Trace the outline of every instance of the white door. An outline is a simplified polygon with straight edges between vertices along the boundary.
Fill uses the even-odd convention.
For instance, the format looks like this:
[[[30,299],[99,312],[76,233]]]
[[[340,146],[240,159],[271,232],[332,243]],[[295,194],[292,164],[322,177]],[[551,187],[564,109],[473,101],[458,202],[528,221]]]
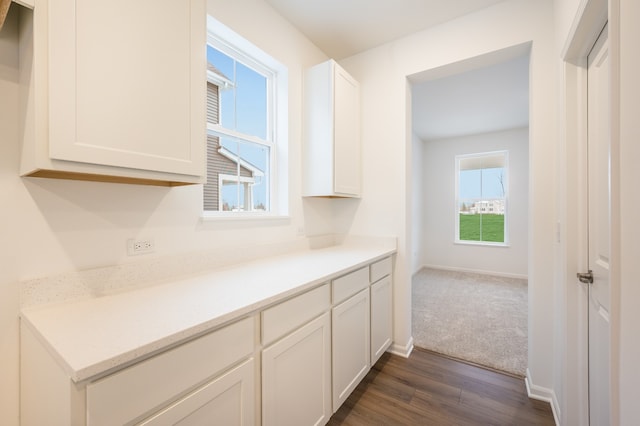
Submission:
[[[611,145],[610,132],[610,86],[608,28],[606,25],[588,56],[588,87],[588,216],[588,262],[593,281],[589,286],[589,320],[589,416],[591,425],[610,425],[610,420],[610,296],[610,286],[611,190],[610,149]]]

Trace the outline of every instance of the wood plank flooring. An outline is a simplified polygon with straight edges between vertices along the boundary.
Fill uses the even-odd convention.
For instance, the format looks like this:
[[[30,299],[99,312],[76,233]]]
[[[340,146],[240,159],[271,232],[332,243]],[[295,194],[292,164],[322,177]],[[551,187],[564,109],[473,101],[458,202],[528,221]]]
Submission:
[[[372,426],[377,425],[519,425],[556,425],[549,403],[528,399],[524,379],[496,372],[448,358],[427,350],[416,348],[408,359],[385,353],[337,412],[331,418],[328,425]]]

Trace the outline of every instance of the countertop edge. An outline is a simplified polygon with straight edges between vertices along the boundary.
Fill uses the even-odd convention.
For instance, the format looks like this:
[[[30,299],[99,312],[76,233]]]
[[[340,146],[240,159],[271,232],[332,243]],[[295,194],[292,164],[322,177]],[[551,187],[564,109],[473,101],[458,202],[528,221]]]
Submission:
[[[369,253],[357,261],[336,269],[328,265],[326,273],[313,279],[295,284],[281,291],[277,291],[251,303],[241,305],[221,314],[213,314],[207,319],[152,339],[142,344],[114,354],[107,355],[98,360],[85,363],[71,361],[74,357],[70,352],[79,350],[59,342],[57,338],[65,333],[45,322],[75,305],[85,307],[91,304],[93,300],[84,300],[39,307],[27,307],[20,312],[21,319],[72,380],[77,383],[94,380],[165,351],[244,317],[255,314],[271,305],[281,302],[288,298],[311,289],[339,276],[397,253],[396,247],[345,247],[339,246],[327,248],[330,254],[332,250],[338,253],[363,252]],[[312,251],[293,254],[293,260],[307,258],[321,251]],[[216,270],[209,272],[213,276],[221,272],[226,274],[233,273],[234,269],[243,267],[243,265],[237,265],[231,268],[224,268],[220,271]],[[153,287],[144,287],[141,291],[153,291]],[[126,297],[127,291],[114,296]],[[168,287],[175,285],[170,282],[161,284]],[[281,256],[276,256],[272,261],[276,263]],[[265,264],[269,259],[262,260],[258,265]],[[176,287],[184,280],[176,280]],[[83,336],[78,333],[78,340]],[[96,298],[95,302],[104,298]],[[57,328],[62,329],[63,324]]]

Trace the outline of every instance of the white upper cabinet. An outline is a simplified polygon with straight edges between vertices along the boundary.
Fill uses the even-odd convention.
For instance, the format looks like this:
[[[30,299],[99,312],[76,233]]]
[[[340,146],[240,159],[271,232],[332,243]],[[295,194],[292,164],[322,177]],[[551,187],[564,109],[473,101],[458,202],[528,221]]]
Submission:
[[[33,13],[32,44],[26,34],[22,34],[25,56],[32,49],[32,62],[26,64],[22,72],[30,90],[27,96],[27,122],[35,127],[34,135],[26,131],[23,152],[22,174],[49,177],[69,177],[97,180],[102,176],[169,184],[202,182],[205,178],[206,140],[205,98],[206,94],[206,5],[204,0],[142,0],[133,2],[122,0],[99,2],[84,0],[39,1]]]
[[[361,193],[361,161],[359,84],[332,59],[315,66],[308,70],[305,76],[305,115],[303,177],[303,196],[346,197],[359,197]]]

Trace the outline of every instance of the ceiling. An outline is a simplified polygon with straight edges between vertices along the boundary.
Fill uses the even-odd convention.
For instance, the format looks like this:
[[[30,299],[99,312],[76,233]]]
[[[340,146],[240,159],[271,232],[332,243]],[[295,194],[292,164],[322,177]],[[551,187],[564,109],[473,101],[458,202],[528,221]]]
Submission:
[[[528,122],[528,51],[514,59],[512,54],[508,59],[503,58],[462,73],[455,67],[441,69],[437,79],[432,75],[430,79],[412,79],[413,127],[419,138],[426,141],[526,126]],[[331,58],[339,60],[411,34],[507,0],[318,0],[314,1],[292,0],[265,0]]]
[[[265,0],[304,34],[331,58],[339,60],[402,37],[493,5],[505,0],[317,0],[313,1],[297,0]]]
[[[423,141],[435,140],[498,131],[527,126],[529,117],[529,63],[528,50],[514,58],[473,70],[428,81],[414,83],[412,87],[412,127],[416,135]]]

